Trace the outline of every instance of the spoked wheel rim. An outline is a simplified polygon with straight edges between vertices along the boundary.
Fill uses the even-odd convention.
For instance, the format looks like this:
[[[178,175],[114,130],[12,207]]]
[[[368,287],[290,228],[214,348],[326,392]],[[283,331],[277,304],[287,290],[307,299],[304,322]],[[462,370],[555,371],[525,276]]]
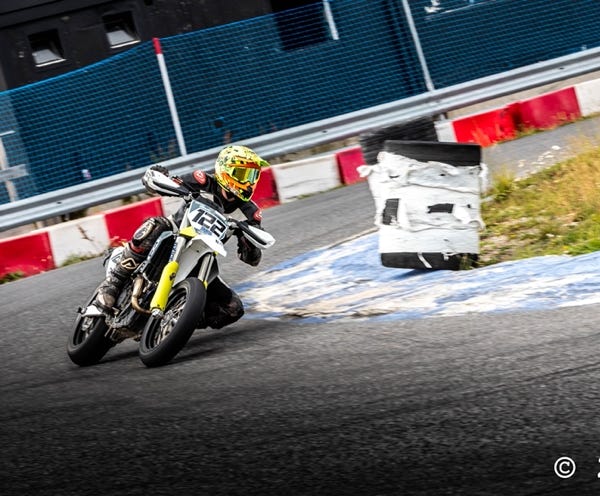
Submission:
[[[162,319],[150,317],[142,334],[140,342],[139,355],[142,362],[149,367],[154,367],[164,365],[174,358],[185,345],[193,333],[203,314],[206,298],[206,289],[202,282],[196,278],[187,278],[178,284],[173,290],[170,296]]]
[[[177,324],[187,301],[187,296],[185,291],[179,291],[170,300],[163,317],[160,321],[157,322],[148,342],[149,348],[153,348],[157,346],[168,337],[173,329]]]
[[[74,344],[80,344],[87,340],[94,329],[95,325],[101,317],[82,317],[80,321],[76,332],[74,338]]]
[[[67,352],[70,359],[76,364],[82,366],[88,366],[99,362],[102,358],[116,343],[108,338],[106,334],[108,327],[103,316],[97,315],[85,316],[80,313],[75,320],[67,345]],[[88,306],[94,299],[96,294],[88,301]],[[84,312],[83,308],[80,312]]]

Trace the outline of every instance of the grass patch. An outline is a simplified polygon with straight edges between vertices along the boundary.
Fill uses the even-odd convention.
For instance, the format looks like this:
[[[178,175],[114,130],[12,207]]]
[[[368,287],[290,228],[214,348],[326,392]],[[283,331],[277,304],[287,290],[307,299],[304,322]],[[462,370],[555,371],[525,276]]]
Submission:
[[[0,284],[2,284],[14,281],[25,277],[25,273],[19,271],[15,272],[8,273],[0,277]]]
[[[68,256],[62,264],[61,267],[65,267],[66,266],[71,265],[87,260],[98,257],[98,255],[94,255],[91,254],[87,255],[72,255]]]
[[[481,233],[480,265],[484,265],[536,256],[561,254],[578,255],[600,250],[600,148],[589,147],[578,156],[548,168],[525,179],[518,180],[506,174],[494,177],[489,195],[481,205],[481,214],[487,228]]]

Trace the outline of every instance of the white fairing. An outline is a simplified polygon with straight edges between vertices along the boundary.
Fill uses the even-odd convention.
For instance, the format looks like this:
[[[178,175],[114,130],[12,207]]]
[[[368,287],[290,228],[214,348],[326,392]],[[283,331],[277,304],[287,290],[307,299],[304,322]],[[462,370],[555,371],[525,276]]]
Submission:
[[[267,232],[254,226],[247,226],[251,234],[247,236],[245,232],[245,237],[255,246],[261,249],[266,249],[272,246],[276,242],[273,236]]]
[[[227,257],[227,251],[223,243],[212,236],[208,235],[201,234],[196,237],[192,242],[200,246],[203,244],[209,248],[211,252],[212,251],[222,256]],[[205,248],[204,251],[208,251]],[[200,241],[202,243],[197,243]]]
[[[203,254],[209,252],[215,252],[225,257],[227,254],[222,244],[220,250],[216,250],[209,246],[208,243],[214,243],[214,238],[210,239],[209,236],[203,236],[201,235],[188,242],[187,247],[182,253],[178,261],[179,267],[177,274],[173,282],[173,286],[187,278],[189,274],[194,268]]]

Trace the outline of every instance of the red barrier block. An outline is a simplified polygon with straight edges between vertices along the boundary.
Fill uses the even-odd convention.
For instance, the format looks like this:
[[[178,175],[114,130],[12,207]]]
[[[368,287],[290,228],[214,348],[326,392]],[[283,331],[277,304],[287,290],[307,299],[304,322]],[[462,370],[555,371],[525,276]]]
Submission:
[[[266,208],[280,204],[275,181],[272,169],[270,168],[261,169],[260,177],[255,189],[252,199],[259,207]]]
[[[510,140],[515,138],[517,131],[516,125],[513,118],[513,112],[507,108],[500,108],[477,115],[461,118],[452,122],[457,142],[462,143],[477,143],[484,147],[489,146],[495,143],[502,141]]]
[[[366,176],[361,178],[356,168],[365,164],[363,153],[361,147],[353,147],[336,153],[336,157],[340,178],[343,184],[351,184],[366,180]]]
[[[581,112],[574,87],[564,89],[527,100],[518,103],[518,118],[520,126],[523,130],[532,129],[546,129],[555,127],[581,118]]]
[[[28,276],[32,275],[55,268],[48,232],[43,231],[39,232],[0,240],[0,276],[5,276],[6,274],[20,272]]]
[[[147,218],[164,215],[161,198],[156,197],[133,204],[117,208],[104,212],[104,218],[109,238],[113,246],[120,244],[124,241],[130,240],[135,231]]]

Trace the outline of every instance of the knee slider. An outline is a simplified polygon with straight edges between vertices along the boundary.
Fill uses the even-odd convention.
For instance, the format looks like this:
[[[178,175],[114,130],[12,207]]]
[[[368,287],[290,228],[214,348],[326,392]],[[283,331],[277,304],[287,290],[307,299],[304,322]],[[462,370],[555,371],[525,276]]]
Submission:
[[[132,238],[131,243],[135,251],[140,252],[146,252],[151,248],[161,234],[166,231],[171,229],[171,224],[165,217],[153,217],[148,219],[137,229]]]
[[[231,317],[238,319],[242,317],[244,313],[244,308],[243,304],[241,300],[237,294],[233,293],[230,303],[227,306],[227,311]]]

